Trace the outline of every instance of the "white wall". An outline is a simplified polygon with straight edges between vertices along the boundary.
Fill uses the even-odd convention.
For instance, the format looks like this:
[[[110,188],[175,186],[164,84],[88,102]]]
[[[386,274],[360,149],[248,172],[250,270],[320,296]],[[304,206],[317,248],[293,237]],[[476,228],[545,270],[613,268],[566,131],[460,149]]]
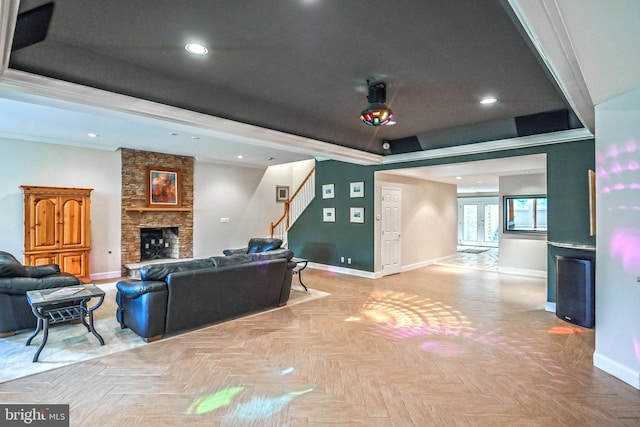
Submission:
[[[547,234],[504,233],[504,196],[523,195],[543,195],[547,194],[546,174],[528,174],[526,175],[504,176],[499,177],[500,223],[499,262],[499,271],[505,273],[530,275],[540,277],[546,277],[547,271]]]
[[[0,183],[0,250],[12,253],[18,260],[23,260],[24,241],[23,196],[20,185],[52,186],[93,188],[91,199],[91,278],[96,279],[119,277],[121,265],[120,247],[121,209],[121,155],[119,151],[114,152],[0,138],[0,169],[2,176]],[[219,254],[226,248],[245,246],[250,237],[269,235],[269,222],[276,220],[283,212],[283,204],[275,202],[275,185],[289,185],[292,192],[316,163],[312,160],[260,169],[196,162],[194,182],[195,192],[194,221],[194,257],[206,257]],[[220,223],[220,217],[229,217],[229,223]]]
[[[401,259],[403,269],[410,269],[426,265],[444,257],[455,255],[457,247],[457,201],[456,186],[384,173],[379,171],[375,175],[375,196],[374,207],[376,215],[380,215],[381,203],[381,187],[386,186],[400,188],[402,192]],[[374,265],[375,271],[381,271],[380,248],[380,221],[376,221],[374,230],[375,234],[375,250]]]
[[[315,164],[314,159],[260,169],[246,168],[242,167],[198,162],[195,167],[194,189],[194,257],[199,258],[222,254],[223,249],[245,247],[251,237],[269,237],[269,224],[276,221],[283,213],[284,204],[276,202],[276,185],[289,185],[291,195]],[[228,218],[230,222],[221,222],[221,218]]]
[[[120,273],[121,161],[120,152],[115,152],[22,141],[5,139],[0,138],[0,168],[2,175],[0,182],[0,250],[9,252],[23,261],[24,239],[24,216],[23,194],[19,185],[52,186],[90,188],[94,189],[91,196],[91,273],[98,278]]]
[[[596,226],[596,347],[594,358],[595,365],[640,390],[640,89],[604,103],[596,107]]]

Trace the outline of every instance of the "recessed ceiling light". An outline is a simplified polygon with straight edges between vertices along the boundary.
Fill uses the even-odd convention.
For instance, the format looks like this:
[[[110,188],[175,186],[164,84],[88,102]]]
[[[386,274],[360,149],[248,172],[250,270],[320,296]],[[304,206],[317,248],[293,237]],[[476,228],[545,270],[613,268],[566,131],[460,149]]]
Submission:
[[[95,133],[88,133],[87,135],[92,138],[96,138],[99,137],[99,134]]]
[[[198,140],[201,138],[197,136],[192,136],[191,139],[194,140]]]
[[[243,159],[243,155],[238,155],[237,158],[239,159]]]
[[[457,180],[461,180],[462,179],[461,176],[457,176],[456,178]]]
[[[186,45],[185,44],[185,49],[189,52],[198,55],[205,55],[208,53],[208,49],[204,46],[200,44],[196,43],[190,43]]]
[[[479,102],[482,104],[492,104],[497,102],[497,99],[493,97],[485,97]]]

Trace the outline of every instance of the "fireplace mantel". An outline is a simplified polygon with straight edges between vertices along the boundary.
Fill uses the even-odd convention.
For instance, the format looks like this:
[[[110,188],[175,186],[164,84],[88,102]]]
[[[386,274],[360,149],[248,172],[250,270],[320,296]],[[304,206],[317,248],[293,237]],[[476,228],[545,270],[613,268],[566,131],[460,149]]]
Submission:
[[[125,211],[130,212],[137,212],[140,217],[145,212],[192,212],[194,208],[185,208],[165,207],[161,208],[153,207],[130,207],[125,209]]]

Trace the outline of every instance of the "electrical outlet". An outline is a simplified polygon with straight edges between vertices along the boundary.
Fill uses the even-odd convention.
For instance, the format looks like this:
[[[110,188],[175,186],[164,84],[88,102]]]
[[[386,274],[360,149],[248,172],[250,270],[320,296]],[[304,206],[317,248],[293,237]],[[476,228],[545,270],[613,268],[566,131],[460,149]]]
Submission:
[[[341,263],[344,263],[345,262],[345,258],[343,257],[341,257],[340,260]]]
[[[350,264],[351,264],[351,258],[347,258],[347,263]]]
[[[226,217],[221,217],[220,220],[221,223],[228,223],[230,222],[230,218]]]

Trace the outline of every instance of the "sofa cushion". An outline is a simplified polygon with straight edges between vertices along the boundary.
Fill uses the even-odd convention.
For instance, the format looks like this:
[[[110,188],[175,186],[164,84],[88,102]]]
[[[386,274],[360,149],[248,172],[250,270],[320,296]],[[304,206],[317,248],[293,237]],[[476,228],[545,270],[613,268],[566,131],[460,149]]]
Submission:
[[[46,289],[69,286],[75,286],[83,283],[76,277],[68,273],[58,273],[42,278],[20,277],[10,277],[0,278],[0,293],[18,295],[25,295],[28,290]]]
[[[283,258],[289,261],[293,258],[293,252],[288,249],[277,249],[265,252],[252,253],[247,255],[254,261],[262,261],[266,260]]]
[[[245,248],[227,249],[226,248],[223,252],[224,255],[227,256],[242,254],[247,254],[247,247],[243,247]]]
[[[60,273],[59,265],[55,264],[45,264],[47,265],[31,266],[27,266],[25,267],[28,273],[29,277],[36,278],[40,278],[55,274]]]
[[[0,251],[0,263],[5,262],[12,262],[19,263],[19,262],[13,255],[9,253],[4,251]]]
[[[247,249],[247,253],[251,253],[264,252],[280,248],[283,243],[281,239],[273,238],[250,238]]]
[[[26,268],[15,259],[11,254],[4,252],[0,252],[0,277],[28,277],[29,275]]]
[[[118,296],[122,295],[128,298],[136,298],[141,295],[148,293],[166,291],[167,289],[167,284],[163,281],[143,281],[135,279],[126,279],[118,282],[116,285],[118,291]]]
[[[234,254],[236,255],[222,256],[215,256],[210,258],[213,266],[217,267],[221,267],[237,265],[248,263],[253,261],[252,257],[245,254]]]
[[[199,259],[195,260],[181,262],[154,264],[145,266],[140,271],[140,277],[142,280],[153,281],[163,281],[168,274],[175,272],[194,270],[206,268],[212,268],[213,266],[209,259]]]

